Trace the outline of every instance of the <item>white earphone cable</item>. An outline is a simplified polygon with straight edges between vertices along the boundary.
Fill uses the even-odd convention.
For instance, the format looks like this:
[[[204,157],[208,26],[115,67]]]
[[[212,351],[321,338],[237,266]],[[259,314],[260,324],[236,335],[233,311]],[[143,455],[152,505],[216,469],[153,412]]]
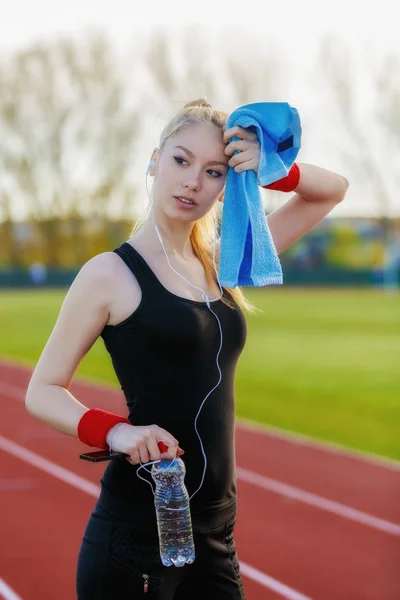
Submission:
[[[204,403],[210,395],[218,386],[222,379],[222,374],[218,360],[222,348],[223,338],[223,334],[221,324],[219,319],[215,312],[211,309],[210,302],[218,300],[222,298],[223,292],[219,279],[215,260],[216,238],[216,221],[214,217],[214,233],[213,260],[214,268],[220,291],[220,295],[216,298],[209,300],[207,293],[202,288],[191,283],[182,275],[173,268],[170,262],[159,230],[154,220],[152,199],[147,186],[147,175],[154,161],[151,161],[146,172],[146,188],[151,204],[151,216],[156,232],[161,244],[170,267],[174,272],[194,288],[202,291],[202,296],[208,308],[215,317],[217,319],[220,333],[220,345],[216,357],[216,363],[219,373],[219,379],[216,385],[211,389],[203,400],[198,411],[194,421],[194,427],[199,440],[204,460],[204,466],[201,481],[199,486],[189,498],[189,502],[201,488],[203,484],[207,467],[207,459],[202,440],[197,428],[197,421]],[[141,463],[137,470],[138,477],[150,485],[154,494],[152,483],[140,475],[139,472],[143,467],[147,472],[152,473],[146,467],[151,464],[157,463],[161,461],[151,461],[147,463]]]

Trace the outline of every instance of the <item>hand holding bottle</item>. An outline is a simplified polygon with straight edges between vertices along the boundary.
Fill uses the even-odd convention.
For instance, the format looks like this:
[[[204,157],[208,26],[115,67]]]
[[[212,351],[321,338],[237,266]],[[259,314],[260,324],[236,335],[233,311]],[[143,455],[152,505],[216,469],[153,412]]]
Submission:
[[[106,441],[112,451],[124,453],[128,455],[127,461],[134,465],[141,463],[146,463],[164,458],[172,459],[176,456],[181,456],[185,452],[178,446],[179,442],[168,432],[164,429],[156,425],[138,426],[131,425],[127,423],[117,423],[107,432]]]

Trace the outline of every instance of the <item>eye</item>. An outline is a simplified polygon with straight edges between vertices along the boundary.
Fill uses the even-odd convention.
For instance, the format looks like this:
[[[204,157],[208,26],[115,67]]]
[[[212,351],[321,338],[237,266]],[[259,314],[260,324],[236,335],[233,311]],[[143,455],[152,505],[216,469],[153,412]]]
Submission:
[[[174,160],[178,163],[176,164],[182,165],[182,162],[178,162],[181,161],[187,162],[185,158],[174,156]],[[218,178],[223,176],[223,174],[215,170],[210,169],[209,172],[212,172],[217,174],[215,177],[214,175],[211,177],[215,178]]]
[[[217,176],[216,177],[212,176],[215,178],[222,177],[223,175],[223,174],[215,170],[209,170],[215,173],[217,173]]]
[[[177,161],[183,161],[187,162],[186,160],[180,157],[178,157],[174,156],[174,160],[179,164],[181,164],[179,165],[183,164]]]

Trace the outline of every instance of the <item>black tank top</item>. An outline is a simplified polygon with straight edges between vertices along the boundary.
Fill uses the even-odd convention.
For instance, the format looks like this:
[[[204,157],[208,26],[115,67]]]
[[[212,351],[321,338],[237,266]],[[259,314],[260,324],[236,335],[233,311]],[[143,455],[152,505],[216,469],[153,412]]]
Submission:
[[[106,325],[101,334],[127,402],[130,422],[134,425],[156,424],[170,432],[178,441],[185,453],[182,457],[186,467],[185,483],[190,497],[200,485],[204,463],[199,440],[194,428],[194,420],[204,398],[220,379],[215,359],[221,342],[218,321],[203,302],[186,299],[172,293],[163,286],[141,254],[125,241],[115,251],[134,274],[141,288],[142,298],[138,307],[128,318],[116,325]],[[202,407],[197,423],[197,428],[202,439],[208,463],[203,485],[190,502],[192,514],[221,509],[236,500],[236,476],[234,446],[235,393],[234,387],[236,366],[247,337],[246,319],[237,303],[232,309],[219,300],[211,302],[212,309],[220,319],[223,337],[219,361],[222,377],[220,384],[209,396]],[[154,512],[154,498],[150,486],[136,475],[137,465],[133,466],[125,460],[109,462],[102,479],[102,486],[120,498],[130,501],[134,510],[140,513]],[[141,468],[140,475],[154,484],[150,474]],[[224,289],[225,298],[230,293]]]

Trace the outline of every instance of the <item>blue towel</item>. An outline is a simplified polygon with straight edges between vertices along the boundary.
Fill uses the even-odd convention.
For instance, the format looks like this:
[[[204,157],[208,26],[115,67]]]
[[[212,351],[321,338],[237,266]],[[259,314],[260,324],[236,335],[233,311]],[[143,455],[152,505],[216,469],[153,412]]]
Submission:
[[[227,178],[222,212],[219,279],[222,286],[233,288],[237,286],[263,286],[273,284],[282,284],[283,278],[281,266],[266,219],[259,187],[268,185],[286,176],[295,160],[301,145],[301,126],[297,110],[287,103],[279,102],[258,102],[239,107],[229,117],[226,125],[227,129],[237,125],[256,132],[261,145],[258,175],[252,169],[236,173],[233,168],[229,168]],[[233,136],[230,141],[240,139]]]

